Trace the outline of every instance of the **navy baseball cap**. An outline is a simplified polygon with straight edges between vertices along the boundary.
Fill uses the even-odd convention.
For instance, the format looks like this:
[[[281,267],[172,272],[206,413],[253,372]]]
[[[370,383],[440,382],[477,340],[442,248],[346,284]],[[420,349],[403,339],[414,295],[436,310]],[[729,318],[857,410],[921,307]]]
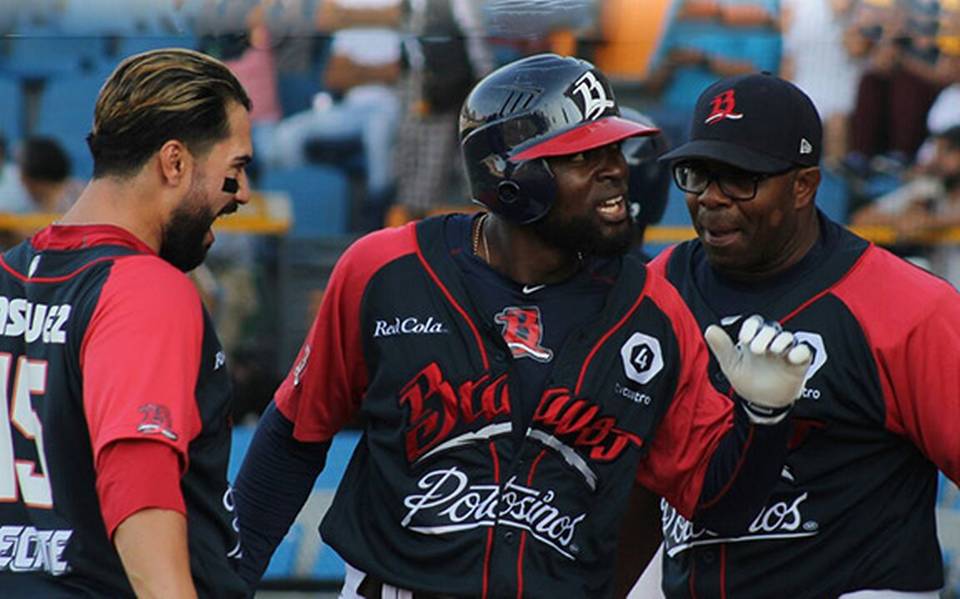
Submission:
[[[726,78],[711,85],[699,96],[695,109],[689,141],[662,156],[660,160],[677,161],[683,159],[708,159],[731,165],[749,172],[760,173],[776,173],[799,167],[817,166],[820,160],[822,141],[822,124],[814,104],[804,92],[788,81],[765,72]]]

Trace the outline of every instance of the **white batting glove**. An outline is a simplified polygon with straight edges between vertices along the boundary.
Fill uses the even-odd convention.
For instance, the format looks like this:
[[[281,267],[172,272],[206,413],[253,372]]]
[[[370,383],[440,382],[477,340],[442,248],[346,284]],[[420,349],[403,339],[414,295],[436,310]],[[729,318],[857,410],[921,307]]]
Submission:
[[[705,339],[716,358],[720,368],[737,394],[751,404],[747,406],[751,419],[759,423],[772,424],[784,418],[787,410],[802,393],[805,377],[813,356],[808,345],[797,343],[792,333],[780,329],[779,323],[766,323],[760,315],[753,315],[744,321],[739,332],[739,343],[735,346],[725,331],[717,325],[710,325],[705,332]]]

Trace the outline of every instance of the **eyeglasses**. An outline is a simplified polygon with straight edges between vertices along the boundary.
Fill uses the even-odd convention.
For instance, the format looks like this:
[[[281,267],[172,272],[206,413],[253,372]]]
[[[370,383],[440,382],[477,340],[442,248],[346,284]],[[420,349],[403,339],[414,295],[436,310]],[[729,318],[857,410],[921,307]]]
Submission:
[[[673,169],[674,182],[682,191],[699,195],[707,189],[713,180],[717,183],[722,193],[733,200],[744,201],[753,199],[756,195],[759,184],[764,180],[781,175],[794,169],[789,169],[775,173],[751,173],[746,171],[732,170],[720,173],[712,171],[702,164],[694,162],[676,164]]]

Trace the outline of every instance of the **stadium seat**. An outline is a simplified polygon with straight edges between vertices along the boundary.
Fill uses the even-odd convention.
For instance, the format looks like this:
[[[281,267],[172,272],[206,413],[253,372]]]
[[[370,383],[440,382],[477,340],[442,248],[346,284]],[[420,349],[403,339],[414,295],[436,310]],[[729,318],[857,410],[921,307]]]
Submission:
[[[89,73],[97,69],[103,58],[104,43],[101,38],[84,36],[16,35],[9,37],[7,41],[8,52],[2,64],[3,71],[22,78],[45,79],[52,77],[77,75],[83,73]]]
[[[0,77],[0,133],[10,142],[19,138],[22,134],[23,105],[20,85],[18,80]]]
[[[147,33],[147,34],[123,36],[119,38],[118,51],[120,57],[124,57],[160,48],[175,47],[194,49],[197,45],[196,37],[192,35],[160,35]]]
[[[91,130],[96,99],[103,81],[100,77],[74,75],[55,78],[48,81],[41,96],[39,112],[34,134],[53,137],[60,142],[72,161],[72,175],[81,179],[90,177],[92,173],[92,158],[86,143],[86,137]]]
[[[816,200],[816,204],[828,217],[836,222],[845,224],[848,220],[849,194],[850,195],[847,183],[844,179],[829,169],[821,168],[821,181]]]
[[[314,73],[298,74],[278,73],[278,90],[282,113],[287,116],[311,108],[314,95],[320,91],[319,75]]]
[[[315,238],[325,236],[345,234],[348,228],[350,195],[348,177],[339,169],[323,165],[311,165],[286,169],[269,169],[264,171],[259,186],[264,192],[279,191],[289,193],[292,207],[293,224],[288,235],[293,238]]]

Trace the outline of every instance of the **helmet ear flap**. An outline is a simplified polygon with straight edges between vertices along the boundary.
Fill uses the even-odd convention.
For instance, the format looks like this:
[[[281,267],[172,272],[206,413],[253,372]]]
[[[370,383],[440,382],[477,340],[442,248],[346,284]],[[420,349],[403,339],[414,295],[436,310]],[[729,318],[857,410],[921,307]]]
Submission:
[[[519,163],[504,183],[510,183],[516,190],[516,196],[514,213],[515,219],[522,224],[528,224],[539,220],[545,216],[553,204],[557,190],[555,180],[545,158],[539,158]]]
[[[520,198],[520,187],[518,183],[512,180],[504,180],[499,183],[497,189],[499,203],[510,205],[515,203]]]

